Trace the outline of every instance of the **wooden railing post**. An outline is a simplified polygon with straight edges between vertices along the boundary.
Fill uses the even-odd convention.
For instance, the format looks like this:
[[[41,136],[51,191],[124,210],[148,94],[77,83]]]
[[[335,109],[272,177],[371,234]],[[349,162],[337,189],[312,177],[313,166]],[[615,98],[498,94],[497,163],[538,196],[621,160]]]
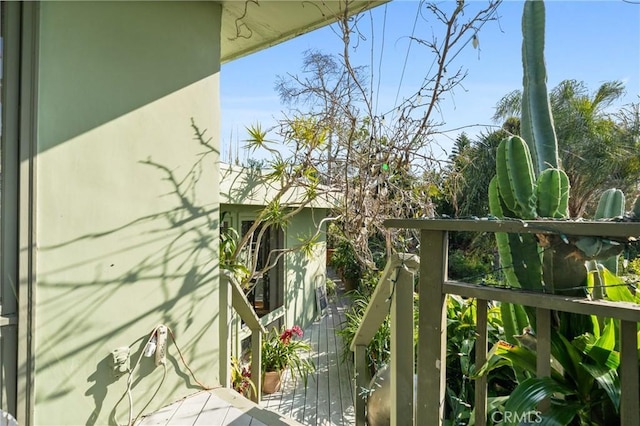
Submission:
[[[262,382],[261,359],[262,333],[266,333],[266,329],[262,325],[253,308],[248,301],[244,292],[233,276],[227,275],[228,285],[231,296],[231,304],[236,311],[252,332],[251,338],[252,343],[251,352],[251,380],[256,388],[256,392],[252,392],[251,398],[255,403],[260,403]]]
[[[446,384],[446,296],[442,290],[442,286],[447,277],[447,258],[448,236],[447,231],[435,230],[422,230],[420,241],[420,273],[419,296],[419,323],[417,381],[417,409],[416,424],[423,425],[437,426],[443,424]]]
[[[390,369],[392,399],[391,404],[391,426],[408,426],[414,424],[414,346],[413,305],[414,285],[413,274],[400,265],[392,281],[392,291],[390,329]]]
[[[536,335],[536,374],[538,378],[547,377],[551,377],[551,310],[542,308],[536,308],[536,327],[535,331]],[[550,407],[550,400],[547,397],[538,404],[538,411],[546,412]]]
[[[231,380],[231,371],[230,367],[231,359],[232,314],[232,296],[230,288],[230,278],[223,272],[220,276],[220,299],[219,311],[220,315],[219,328],[219,341],[221,358],[219,364],[220,383],[224,386],[230,386]]]
[[[367,346],[363,345],[356,345],[354,352],[354,366],[355,372],[353,392],[354,392],[354,400],[355,418],[356,426],[364,426],[366,423],[366,413],[365,415],[366,400],[362,392],[363,389],[368,389],[370,382],[370,376],[366,356],[366,350]]]
[[[621,405],[620,409],[621,421],[621,426],[631,426],[640,425],[640,402],[638,357],[638,334],[636,322],[622,320],[620,326],[620,364],[621,396]]]
[[[259,329],[252,329],[251,342],[251,380],[255,387],[255,392],[251,392],[251,400],[258,404],[261,402],[262,375],[261,367],[262,365],[261,357],[262,335],[262,331]]]
[[[487,313],[488,309],[488,301],[483,299],[476,299],[476,332],[475,355],[475,361],[476,371],[478,371],[487,359],[488,333],[488,317]],[[475,380],[475,425],[482,426],[486,425],[487,417],[487,375],[482,375]]]

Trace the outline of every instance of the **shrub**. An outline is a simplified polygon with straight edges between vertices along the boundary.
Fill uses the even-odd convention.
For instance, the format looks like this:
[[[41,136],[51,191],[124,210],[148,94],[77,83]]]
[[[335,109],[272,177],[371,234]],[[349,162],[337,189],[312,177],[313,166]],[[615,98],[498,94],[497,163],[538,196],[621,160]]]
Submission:
[[[471,252],[467,252],[460,250],[453,250],[449,255],[449,277],[455,280],[459,280],[472,283],[479,283],[492,272],[492,267],[490,263],[482,257]]]
[[[347,289],[354,289],[362,276],[362,269],[352,245],[349,241],[343,240],[338,243],[330,262],[331,264],[342,278]]]
[[[327,278],[325,286],[326,286],[326,288],[327,296],[330,297],[335,296],[337,293],[337,286],[335,282],[331,279]]]

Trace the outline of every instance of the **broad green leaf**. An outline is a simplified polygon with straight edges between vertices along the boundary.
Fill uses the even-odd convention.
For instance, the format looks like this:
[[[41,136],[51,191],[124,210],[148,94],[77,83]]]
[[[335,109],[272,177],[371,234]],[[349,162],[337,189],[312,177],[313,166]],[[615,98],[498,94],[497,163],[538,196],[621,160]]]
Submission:
[[[637,295],[632,294],[628,287],[625,285],[625,281],[605,268],[600,271],[602,280],[607,289],[607,295],[610,300],[615,301],[621,301],[635,303],[640,303],[640,295],[636,294]]]
[[[619,352],[613,351],[608,350],[598,346],[592,346],[587,348],[586,352],[588,356],[596,362],[600,366],[605,367],[609,369],[616,370],[620,364],[620,356]]]
[[[575,394],[575,391],[559,383],[554,379],[547,377],[541,378],[531,378],[526,380],[515,389],[509,398],[505,406],[505,412],[521,414],[535,411],[538,404],[544,399],[552,396],[555,394],[561,394],[567,396]],[[504,421],[503,425],[517,425],[517,423],[512,421]]]
[[[571,421],[575,418],[582,407],[581,403],[568,403],[563,400],[561,404],[552,404],[551,408],[542,417],[542,421],[536,424],[547,426],[565,426],[571,423]]]
[[[551,337],[551,352],[553,356],[564,368],[565,372],[573,380],[580,395],[587,395],[593,384],[593,379],[581,366],[583,354],[563,336],[554,330],[552,330]]]
[[[621,390],[620,380],[616,370],[613,370],[603,366],[598,366],[586,364],[582,364],[583,368],[597,381],[600,386],[607,394],[611,400],[617,412],[619,411]]]
[[[605,320],[606,324],[602,335],[592,344],[588,344],[583,351],[600,366],[605,367],[608,369],[616,370],[620,363],[620,356],[618,352],[614,350],[616,343],[615,323],[613,319],[610,318]]]
[[[485,375],[494,370],[500,367],[507,365],[511,365],[511,362],[501,355],[495,354],[500,344],[509,345],[507,342],[503,342],[501,341],[494,345],[487,354],[487,360],[485,363],[472,378],[476,379],[481,376]]]
[[[616,341],[615,336],[615,324],[612,318],[606,318],[605,321],[605,326],[600,337],[595,341],[594,345],[611,351],[615,349],[615,345]]]

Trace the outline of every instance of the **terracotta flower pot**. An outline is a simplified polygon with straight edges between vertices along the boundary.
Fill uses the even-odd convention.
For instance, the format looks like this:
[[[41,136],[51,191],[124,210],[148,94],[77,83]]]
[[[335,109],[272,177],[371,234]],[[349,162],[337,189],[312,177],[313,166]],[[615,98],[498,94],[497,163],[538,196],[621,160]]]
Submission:
[[[268,371],[264,373],[262,388],[263,393],[267,394],[271,394],[276,392],[280,390],[281,384],[281,371]]]

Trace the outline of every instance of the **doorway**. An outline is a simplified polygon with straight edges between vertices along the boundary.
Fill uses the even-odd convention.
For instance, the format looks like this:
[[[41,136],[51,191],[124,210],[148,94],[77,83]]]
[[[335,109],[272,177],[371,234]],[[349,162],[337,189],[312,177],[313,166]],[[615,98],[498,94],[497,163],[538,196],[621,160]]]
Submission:
[[[273,226],[267,226],[262,233],[263,227],[258,227],[250,238],[246,253],[248,262],[254,262],[256,266],[255,271],[264,273],[259,273],[251,279],[247,296],[259,317],[263,316],[283,306],[284,300],[284,258],[281,254],[284,249],[284,233],[281,228]],[[250,229],[254,222],[250,220],[242,220],[241,225],[241,235],[244,236]]]

